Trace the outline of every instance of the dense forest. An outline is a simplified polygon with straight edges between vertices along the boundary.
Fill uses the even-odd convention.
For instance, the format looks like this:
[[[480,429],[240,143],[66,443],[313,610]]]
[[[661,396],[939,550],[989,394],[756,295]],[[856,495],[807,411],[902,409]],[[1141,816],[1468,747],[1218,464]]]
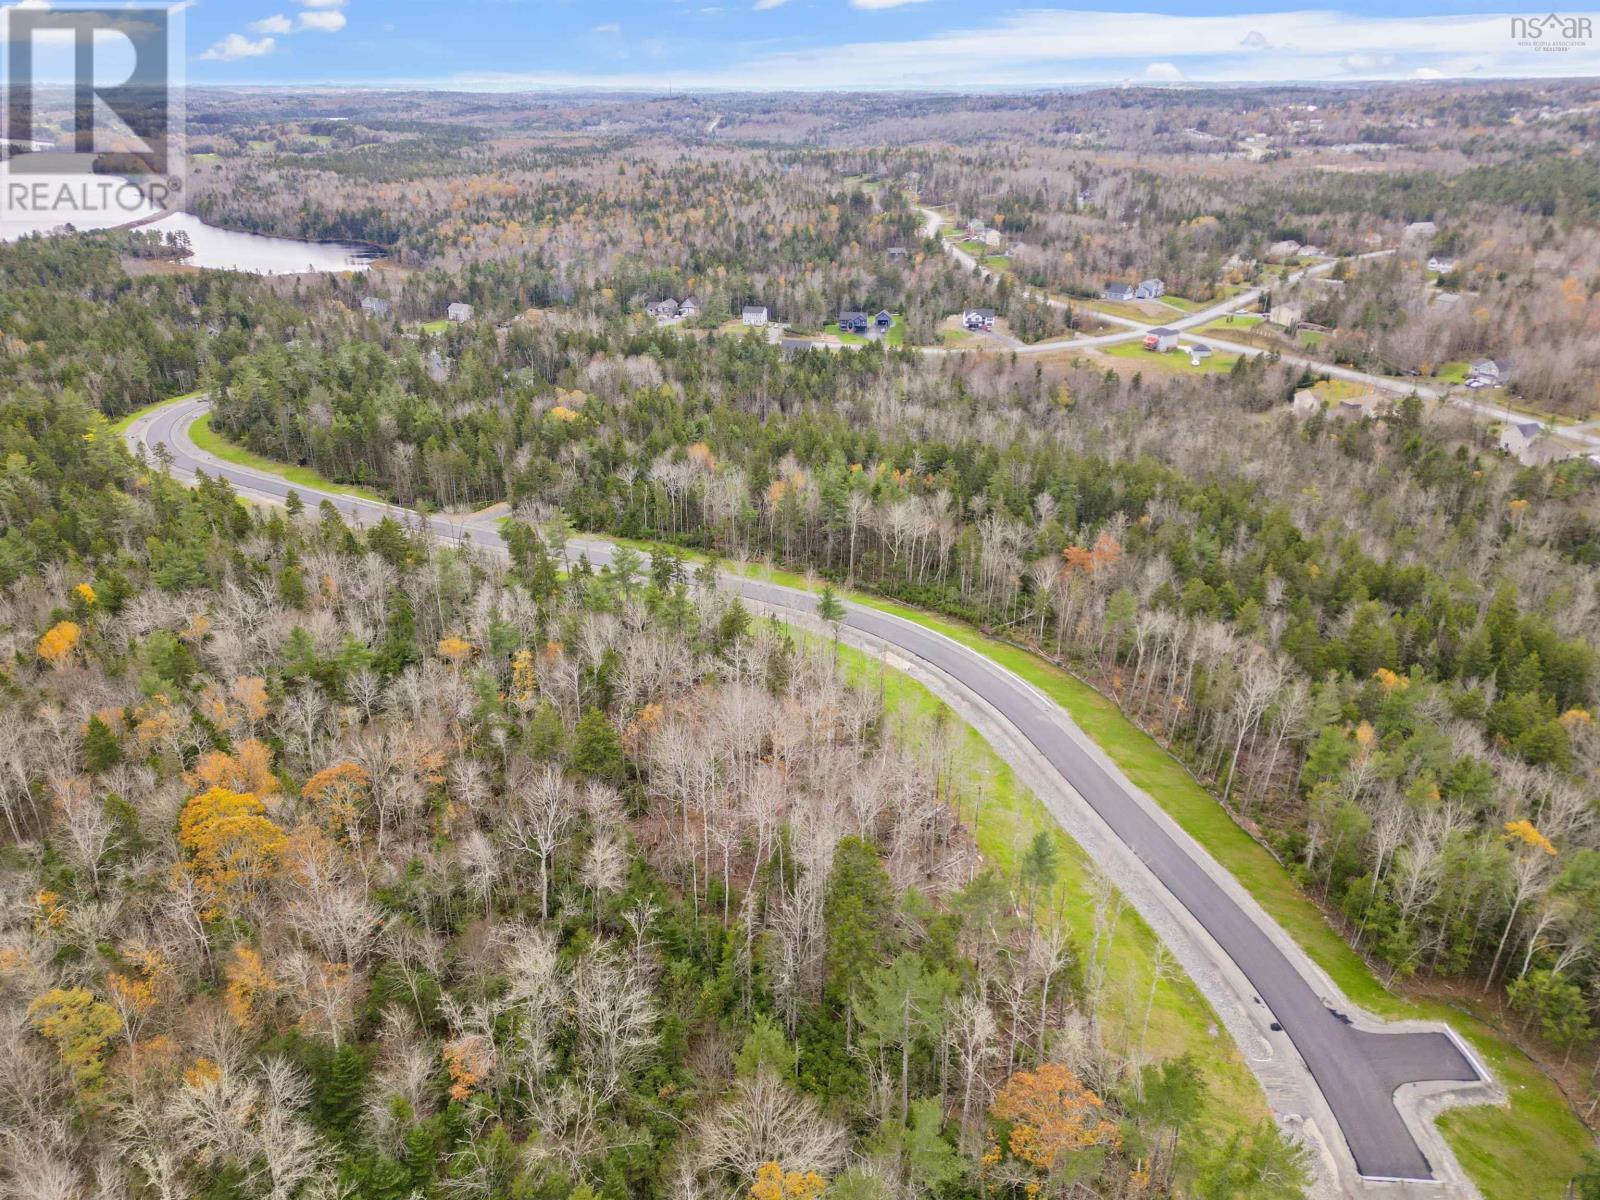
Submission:
[[[9,1195],[638,1197],[1150,1194],[1294,1196],[1305,1176],[1298,1154],[1270,1125],[1219,1140],[1206,1134],[1206,1082],[1189,1059],[1132,1063],[1100,1044],[1078,946],[1024,919],[1021,889],[1050,888],[1047,850],[1015,881],[980,868],[937,767],[889,739],[876,693],[847,682],[833,650],[755,617],[663,556],[650,570],[560,571],[528,529],[511,564],[436,549],[390,521],[357,535],[330,512],[251,513],[220,484],[189,491],[133,463],[93,410],[68,395],[8,404],[0,451],[32,464],[29,493],[7,492],[4,515],[37,557],[5,590],[4,888],[0,1159]],[[78,521],[22,521],[26,501]]]
[[[1145,1056],[1105,1035],[1105,951],[1051,920],[1057,843],[1036,838],[1007,866],[978,854],[967,787],[895,725],[883,694],[823,632],[774,624],[717,590],[717,562],[762,559],[967,621],[1085,678],[1189,767],[1395,989],[1471,991],[1592,1117],[1600,1025],[1599,487],[1587,462],[1521,469],[1458,410],[1398,397],[1347,421],[1288,408],[1317,375],[1269,355],[1189,377],[1102,355],[927,354],[965,305],[995,306],[1018,344],[1094,321],[1087,300],[1107,277],[1161,274],[1190,302],[1282,277],[1265,245],[1285,237],[1351,252],[1433,219],[1434,237],[1280,295],[1333,332],[1316,344],[1261,332],[1313,360],[1424,374],[1479,353],[1518,358],[1517,399],[1580,407],[1591,392],[1597,308],[1593,178],[1562,141],[1588,128],[1587,95],[1459,88],[1423,106],[1408,92],[868,100],[847,130],[807,101],[484,103],[467,123],[453,97],[306,100],[349,121],[261,115],[261,99],[213,97],[200,113],[199,210],[238,228],[382,241],[393,255],[369,275],[264,279],[188,269],[139,233],[0,244],[0,696],[8,735],[0,741],[0,1181],[13,1196],[743,1198],[1297,1197],[1312,1176],[1306,1153],[1273,1124],[1245,1125],[1194,1058]],[[254,512],[214,481],[189,490],[126,450],[114,421],[156,401],[205,390],[216,437],[430,513],[508,505],[510,558],[437,546],[393,522],[355,531],[329,507]],[[730,327],[752,302],[803,336],[849,307],[896,312],[905,342],[832,353]],[[986,281],[923,238],[918,200],[1005,231]],[[575,530],[665,546],[599,571],[563,552]],[[662,328],[644,305],[694,294],[703,315]],[[1026,299],[1018,280],[1073,298],[1068,311]],[[477,307],[471,322],[439,321],[454,300]]]

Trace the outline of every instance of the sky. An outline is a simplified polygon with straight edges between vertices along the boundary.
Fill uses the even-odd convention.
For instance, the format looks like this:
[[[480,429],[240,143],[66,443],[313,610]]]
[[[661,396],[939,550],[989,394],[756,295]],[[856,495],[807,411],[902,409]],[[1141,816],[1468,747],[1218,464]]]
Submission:
[[[1513,29],[1513,16],[1539,16],[1550,10],[1509,0],[1355,0],[1338,8],[1286,8],[1234,0],[1100,0],[1093,5],[987,2],[971,0],[190,0],[183,4],[190,84],[324,83],[499,90],[583,88],[648,90],[1030,89],[1128,81],[1160,84],[1480,78],[1600,75],[1600,9],[1561,9],[1562,17],[1587,17],[1589,32],[1564,41],[1553,24],[1537,39]]]

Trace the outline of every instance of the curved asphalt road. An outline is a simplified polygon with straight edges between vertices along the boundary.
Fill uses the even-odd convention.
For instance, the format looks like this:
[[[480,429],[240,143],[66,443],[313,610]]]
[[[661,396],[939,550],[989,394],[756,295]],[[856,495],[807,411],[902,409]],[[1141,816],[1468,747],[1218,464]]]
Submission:
[[[1144,808],[1129,780],[1101,765],[1061,729],[1062,710],[1030,685],[981,654],[924,627],[872,609],[847,604],[846,626],[888,643],[954,677],[1009,720],[1123,840],[1240,969],[1300,1054],[1344,1134],[1359,1173],[1368,1179],[1429,1180],[1433,1171],[1394,1105],[1393,1094],[1400,1085],[1421,1081],[1478,1082],[1484,1078],[1452,1038],[1441,1032],[1379,1033],[1358,1029],[1324,1003],[1312,982],[1280,949],[1262,926],[1230,897],[1191,848],[1179,842]],[[204,398],[178,402],[139,419],[128,429],[129,442],[154,450],[165,445],[176,473],[186,476],[201,472],[225,478],[242,494],[280,501],[293,489],[311,501],[327,500],[359,524],[390,516],[415,524],[419,515],[398,507],[292,485],[276,475],[228,464],[196,448],[187,427],[206,410]],[[816,597],[798,590],[742,578],[729,578],[726,585],[756,602],[806,613],[815,612]],[[429,521],[430,532],[445,539],[498,547],[502,542],[492,519]],[[582,542],[592,561],[606,561],[606,543]]]

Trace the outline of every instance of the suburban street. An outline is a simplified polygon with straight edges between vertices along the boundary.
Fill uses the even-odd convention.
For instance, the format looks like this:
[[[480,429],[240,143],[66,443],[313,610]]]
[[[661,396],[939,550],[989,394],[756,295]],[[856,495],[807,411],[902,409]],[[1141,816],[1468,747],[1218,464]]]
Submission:
[[[1562,437],[1594,450],[1600,450],[1600,420],[1559,429],[1543,419],[1440,387],[1425,385],[1416,380],[1378,375],[1292,353],[1277,352],[1278,361],[1300,366],[1329,378],[1347,381],[1398,396],[1414,394],[1425,400],[1447,403],[1491,420],[1529,422],[1560,433]],[[1186,332],[1233,313],[1246,310],[1260,299],[1262,288],[1251,288],[1194,314],[1168,321],[1145,323],[1109,313],[1095,312],[1098,319],[1124,328],[1124,332],[1046,341],[1021,347],[1013,353],[1031,355],[1110,346],[1135,341],[1156,327]],[[1221,351],[1251,358],[1272,352],[1261,347],[1190,332],[1187,340]],[[986,280],[992,280],[995,274],[956,244],[940,239],[946,251],[965,268],[981,271]],[[1303,278],[1331,272],[1341,259],[1329,259],[1288,275],[1284,284],[1293,284]],[[927,237],[938,237],[943,218],[934,209],[919,207],[926,221],[921,232]],[[1021,289],[1054,307],[1069,308],[1068,302],[1030,288]],[[1393,255],[1394,249],[1384,249],[1357,255],[1350,261],[1361,261]],[[964,348],[933,348],[931,353],[964,353]]]
[[[863,606],[848,604],[843,626],[959,682],[1012,727],[1129,851],[1177,916],[1198,924],[1233,970],[1217,973],[1201,986],[1232,990],[1212,1002],[1261,1009],[1274,1055],[1304,1071],[1332,1115],[1360,1181],[1458,1180],[1442,1141],[1428,1120],[1395,1090],[1416,1083],[1436,1097],[1454,1084],[1480,1102],[1493,1083],[1457,1037],[1444,1027],[1413,1025],[1394,1030],[1356,1010],[1224,870],[1107,760],[1054,702],[983,654],[915,623]],[[189,436],[189,426],[208,410],[203,397],[172,403],[134,420],[126,435],[135,452],[167,459],[176,478],[190,478],[201,472],[226,479],[244,498],[280,504],[293,489],[309,503],[329,502],[356,525],[393,517],[449,541],[496,549],[502,546],[497,524],[491,516],[426,517],[397,506],[291,484],[270,472],[230,464],[199,449]],[[810,618],[817,607],[812,593],[730,574],[722,584],[759,605]],[[572,542],[597,565],[606,562],[611,548],[603,540],[583,538]],[[1356,1194],[1357,1182],[1339,1172],[1343,1194]]]

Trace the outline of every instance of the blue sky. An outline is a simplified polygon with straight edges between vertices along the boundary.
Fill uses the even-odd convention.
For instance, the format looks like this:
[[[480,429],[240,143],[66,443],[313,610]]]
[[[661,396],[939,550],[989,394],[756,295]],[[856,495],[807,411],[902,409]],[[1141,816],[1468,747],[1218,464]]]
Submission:
[[[1510,17],[1548,10],[1505,0],[1358,0],[1335,9],[1289,8],[1227,0],[1184,3],[1119,0],[1094,5],[975,3],[969,0],[195,0],[186,7],[190,83],[353,83],[503,89],[576,87],[745,89],[1041,87],[1119,81],[1171,82],[1463,78],[1600,74],[1600,14],[1590,10],[1592,35],[1557,53],[1517,41]]]

